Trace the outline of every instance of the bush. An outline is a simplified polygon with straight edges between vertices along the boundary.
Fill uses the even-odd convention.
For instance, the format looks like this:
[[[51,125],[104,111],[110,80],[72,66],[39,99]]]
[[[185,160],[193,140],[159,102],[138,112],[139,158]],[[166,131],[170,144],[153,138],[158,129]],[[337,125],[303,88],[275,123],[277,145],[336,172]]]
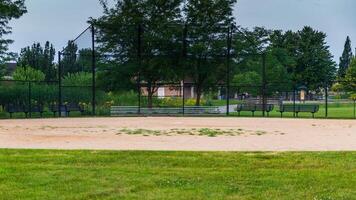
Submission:
[[[87,72],[77,72],[79,73],[68,74],[63,78],[62,83],[63,86],[91,86],[92,84],[92,74]]]
[[[26,66],[27,67],[19,67],[15,70],[13,74],[13,78],[14,80],[23,81],[44,81],[45,79],[45,75],[42,71],[34,69],[30,67]]]
[[[355,102],[356,100],[356,93],[350,95],[350,99],[354,100]]]

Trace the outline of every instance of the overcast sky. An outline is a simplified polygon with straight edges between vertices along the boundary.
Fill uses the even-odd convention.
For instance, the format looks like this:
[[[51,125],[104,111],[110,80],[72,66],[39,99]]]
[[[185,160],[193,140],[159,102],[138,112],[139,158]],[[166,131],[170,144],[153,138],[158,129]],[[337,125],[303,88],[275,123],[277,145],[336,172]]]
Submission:
[[[238,24],[247,27],[263,26],[267,28],[287,30],[298,30],[307,25],[324,32],[328,35],[327,41],[337,62],[343,50],[343,45],[347,35],[350,35],[352,41],[356,44],[356,0],[238,0],[234,14],[237,19]],[[89,17],[99,17],[102,13],[102,9],[97,0],[27,0],[26,4],[28,9],[28,13],[18,20],[12,21],[13,33],[10,37],[15,40],[14,44],[10,46],[10,50],[14,52],[19,52],[22,47],[30,45],[34,42],[39,42],[43,43],[48,40],[54,44],[57,50],[61,49],[65,45],[68,40],[72,39],[88,26],[86,23]]]

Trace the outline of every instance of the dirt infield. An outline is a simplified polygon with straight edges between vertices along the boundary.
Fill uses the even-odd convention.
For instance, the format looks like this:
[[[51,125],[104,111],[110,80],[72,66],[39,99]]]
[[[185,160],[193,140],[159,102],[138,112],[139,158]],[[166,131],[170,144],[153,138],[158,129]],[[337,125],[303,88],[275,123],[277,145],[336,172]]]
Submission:
[[[199,151],[356,151],[356,121],[348,120],[320,120],[298,119],[273,119],[251,118],[184,118],[158,117],[156,118],[81,118],[59,119],[13,120],[0,120],[0,148],[53,149],[76,149],[109,150],[168,150]],[[233,135],[225,134],[214,136],[192,134],[192,130],[203,130],[217,130],[227,134],[234,130],[237,134]],[[149,135],[143,131],[149,131],[153,133],[163,133]],[[136,134],[128,134],[128,129]],[[174,130],[176,134],[170,132]]]

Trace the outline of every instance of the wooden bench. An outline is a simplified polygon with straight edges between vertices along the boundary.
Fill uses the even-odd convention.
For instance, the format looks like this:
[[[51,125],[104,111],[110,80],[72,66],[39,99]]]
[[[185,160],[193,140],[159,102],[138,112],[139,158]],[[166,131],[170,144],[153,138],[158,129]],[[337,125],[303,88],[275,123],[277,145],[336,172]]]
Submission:
[[[184,107],[184,111],[183,112],[183,108],[179,107],[174,108],[172,107],[167,107],[145,108],[140,108],[140,109],[136,106],[112,106],[111,109],[111,115],[113,116],[130,115],[136,115],[140,114],[147,115],[179,115],[183,114],[192,115],[216,114],[220,114],[220,111],[218,107],[210,107],[196,106]]]
[[[316,114],[319,110],[319,105],[306,105],[298,104],[296,105],[281,105],[280,108],[279,112],[281,113],[281,117],[283,117],[283,113],[286,112],[295,112],[297,117],[298,117],[298,114],[303,112],[307,113],[311,113],[313,118],[315,117],[315,112]]]
[[[27,106],[23,105],[13,104],[9,104],[5,106],[5,111],[9,113],[10,114],[10,118],[12,118],[14,113],[24,113],[27,119],[29,113],[39,113],[41,118],[42,116],[43,118],[44,109],[43,105],[35,105],[31,106],[31,111]]]
[[[272,104],[265,104],[265,106],[262,104],[239,104],[238,106],[237,104],[236,112],[237,110],[239,117],[242,111],[244,111],[252,112],[252,114],[253,118],[255,116],[255,112],[259,111],[263,112],[263,111],[267,112],[267,116],[269,116],[269,113],[274,110],[274,105]]]

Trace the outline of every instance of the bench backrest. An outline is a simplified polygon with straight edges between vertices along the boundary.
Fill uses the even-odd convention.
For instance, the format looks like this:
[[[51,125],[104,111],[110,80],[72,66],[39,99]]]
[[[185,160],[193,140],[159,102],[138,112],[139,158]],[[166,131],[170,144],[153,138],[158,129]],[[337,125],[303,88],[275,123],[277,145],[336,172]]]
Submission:
[[[27,112],[26,106],[25,105],[9,104],[5,106],[5,108],[6,112],[10,113],[23,112]]]
[[[245,111],[255,112],[256,111],[264,111],[262,110],[269,112],[273,110],[274,109],[274,105],[270,104],[262,105],[264,104],[241,104],[237,105],[237,110],[238,112]]]
[[[112,107],[111,108],[111,115],[135,114],[139,114],[139,112],[142,114],[183,114],[183,108],[179,107],[174,108],[172,107],[167,107],[147,108],[140,108],[140,109],[136,106],[114,106]],[[193,115],[198,114],[216,114],[220,113],[219,108],[217,107],[206,107],[196,106],[192,106],[190,107],[184,107],[184,113]]]
[[[66,105],[66,108],[67,112],[71,112],[75,111],[82,112],[85,110],[78,104],[74,103],[70,103]]]
[[[304,105],[297,104],[297,105],[293,106],[295,105],[281,105],[280,107],[280,111],[283,112],[308,112],[315,113],[319,111],[319,105]]]
[[[6,106],[5,107],[5,111],[11,113],[25,112],[29,112],[29,108],[26,106],[24,105],[10,104]],[[44,112],[44,106],[42,105],[31,105],[31,112]]]

